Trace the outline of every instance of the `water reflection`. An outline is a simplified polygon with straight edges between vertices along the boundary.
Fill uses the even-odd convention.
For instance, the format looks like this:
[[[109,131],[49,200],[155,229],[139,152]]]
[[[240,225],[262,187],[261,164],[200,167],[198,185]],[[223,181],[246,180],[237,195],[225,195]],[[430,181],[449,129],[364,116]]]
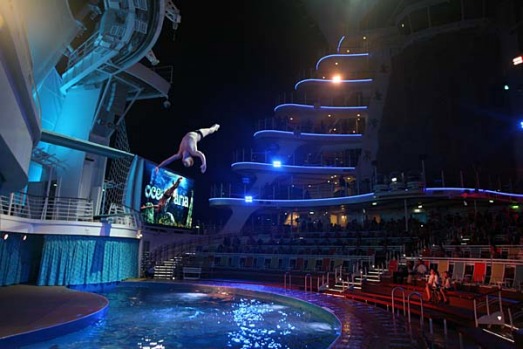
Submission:
[[[335,340],[339,331],[337,321],[330,322],[319,319],[309,308],[293,306],[270,297],[254,298],[251,294],[243,295],[237,291],[226,292],[219,288],[195,289],[193,293],[174,284],[158,284],[128,285],[133,283],[129,283],[101,294],[109,299],[109,308],[105,317],[95,325],[74,333],[45,342],[25,347],[27,349],[47,349],[53,347],[61,349],[129,348],[150,349],[196,348],[200,349],[225,348],[241,349],[254,348],[264,349],[299,348],[321,349],[326,348]]]

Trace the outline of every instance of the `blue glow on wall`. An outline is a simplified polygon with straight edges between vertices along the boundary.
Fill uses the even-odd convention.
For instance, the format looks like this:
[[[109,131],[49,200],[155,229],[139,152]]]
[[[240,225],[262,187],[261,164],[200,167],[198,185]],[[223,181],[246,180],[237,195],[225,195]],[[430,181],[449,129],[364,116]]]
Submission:
[[[41,164],[35,163],[33,160],[30,164],[28,174],[28,182],[38,182],[42,181],[43,168]]]

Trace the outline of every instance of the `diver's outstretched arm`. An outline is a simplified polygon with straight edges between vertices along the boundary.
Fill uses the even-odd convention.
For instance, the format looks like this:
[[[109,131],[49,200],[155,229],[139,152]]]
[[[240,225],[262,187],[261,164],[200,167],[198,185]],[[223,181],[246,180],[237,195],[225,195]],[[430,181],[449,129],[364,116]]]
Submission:
[[[191,156],[197,157],[200,159],[201,163],[200,170],[201,168],[201,173],[205,173],[206,171],[206,158],[203,152],[197,150],[190,154],[193,155]]]

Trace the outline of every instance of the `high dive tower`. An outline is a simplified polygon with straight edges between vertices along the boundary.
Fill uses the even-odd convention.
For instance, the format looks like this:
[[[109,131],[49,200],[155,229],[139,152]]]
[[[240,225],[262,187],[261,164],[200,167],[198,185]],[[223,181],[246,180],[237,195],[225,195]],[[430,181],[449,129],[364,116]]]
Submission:
[[[170,78],[153,67],[160,63],[152,51],[161,31],[165,18],[171,21],[175,30],[181,18],[178,10],[170,0],[111,0],[101,1],[59,0],[45,1],[23,0],[19,1],[3,1],[0,5],[0,62],[0,83],[2,87],[0,119],[0,151],[3,159],[0,165],[0,190],[4,194],[20,190],[28,184],[30,194],[44,195],[49,183],[56,187],[56,195],[79,198],[89,198],[100,201],[108,159],[132,158],[126,150],[109,148],[111,138],[123,123],[125,115],[134,102],[141,99],[168,97]],[[141,62],[144,57],[148,59],[150,68]]]
[[[172,68],[160,68],[154,49],[166,21],[175,31],[181,21],[180,12],[171,0],[9,0],[0,2],[0,216],[2,271],[0,275],[0,285],[29,282],[50,285],[63,285],[111,282],[138,275],[139,219],[125,210],[124,195],[127,177],[136,156],[130,153],[125,130],[125,115],[138,100],[157,98],[167,101],[171,84]],[[53,255],[57,245],[69,251],[60,257],[75,256],[66,269]],[[78,265],[78,252],[89,262],[83,266]],[[108,219],[108,212],[115,216]]]

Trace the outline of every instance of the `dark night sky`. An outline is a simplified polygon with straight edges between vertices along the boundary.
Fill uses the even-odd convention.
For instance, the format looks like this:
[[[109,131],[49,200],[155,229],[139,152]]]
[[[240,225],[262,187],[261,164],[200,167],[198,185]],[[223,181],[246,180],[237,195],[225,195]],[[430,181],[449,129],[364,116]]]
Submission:
[[[166,110],[162,106],[162,100],[137,101],[126,118],[131,152],[158,163],[177,151],[179,141],[186,132],[217,123],[221,125],[219,132],[209,136],[197,145],[207,156],[207,173],[201,174],[199,170],[199,161],[191,168],[186,168],[178,161],[166,167],[196,181],[194,222],[211,220],[208,202],[211,185],[229,182],[235,177],[230,169],[234,151],[251,146],[255,120],[271,117],[278,95],[291,92],[300,73],[313,67],[321,50],[325,50],[325,42],[304,11],[292,0],[235,0],[222,2],[185,0],[174,2],[181,13],[182,21],[172,41],[173,31],[170,27],[171,23],[166,20],[163,31],[154,50],[160,62],[159,66],[173,65],[174,75],[170,96],[172,107]]]

